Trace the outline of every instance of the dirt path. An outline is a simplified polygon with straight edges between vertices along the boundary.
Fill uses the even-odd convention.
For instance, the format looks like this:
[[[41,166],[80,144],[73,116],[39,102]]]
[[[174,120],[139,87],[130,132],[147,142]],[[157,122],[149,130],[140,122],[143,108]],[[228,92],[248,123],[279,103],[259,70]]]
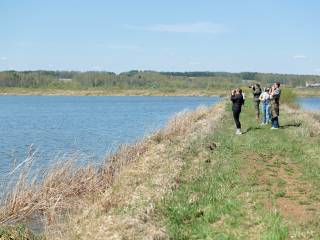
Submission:
[[[299,164],[293,163],[287,159],[283,159],[279,156],[268,157],[268,156],[250,155],[247,159],[249,160],[248,165],[250,168],[243,169],[243,177],[251,187],[251,191],[255,194],[256,200],[262,203],[265,207],[278,212],[289,221],[296,222],[300,224],[305,224],[316,219],[320,213],[320,202],[314,200],[314,186],[309,182],[302,179],[302,174],[299,170]]]

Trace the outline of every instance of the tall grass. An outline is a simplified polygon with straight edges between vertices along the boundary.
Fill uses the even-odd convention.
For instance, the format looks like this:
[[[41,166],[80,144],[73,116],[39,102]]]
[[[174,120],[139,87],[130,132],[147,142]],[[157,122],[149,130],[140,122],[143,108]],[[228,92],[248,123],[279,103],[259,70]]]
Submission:
[[[123,171],[129,164],[139,159],[155,144],[166,142],[170,142],[177,138],[184,139],[185,135],[187,134],[214,128],[220,115],[219,111],[224,109],[222,104],[215,114],[211,108],[200,107],[195,111],[188,111],[180,113],[173,117],[164,128],[147,137],[133,144],[120,146],[116,151],[107,156],[104,162],[98,167],[88,164],[87,166],[79,165],[76,159],[70,159],[66,161],[55,163],[46,170],[42,172],[41,181],[36,181],[37,178],[31,176],[30,168],[34,160],[32,156],[22,168],[20,175],[13,186],[1,200],[0,207],[0,224],[15,224],[35,216],[43,220],[43,225],[48,226],[53,225],[61,220],[61,216],[68,215],[82,208],[87,200],[91,201],[100,201],[103,194],[112,188]],[[203,121],[205,117],[210,117],[210,123]],[[110,206],[116,205],[118,203],[110,203],[111,199],[107,201]],[[106,212],[108,207],[104,206]]]
[[[31,175],[31,162],[35,159],[28,159],[27,163],[22,168],[18,177],[13,185],[10,185],[11,189],[1,198],[0,207],[0,224],[11,224],[36,215],[45,219],[49,222],[54,220],[56,216],[66,211],[79,207],[79,199],[88,196],[97,195],[112,186],[115,177],[126,164],[145,151],[146,147],[145,142],[139,142],[130,146],[124,145],[120,146],[116,152],[108,156],[99,169],[90,164],[80,167],[76,159],[71,159],[55,163],[42,172],[41,181],[37,181],[38,177]]]
[[[284,240],[288,239],[289,231],[288,226],[283,223],[283,220],[279,213],[269,213],[266,217],[268,224],[267,231],[263,234],[262,239],[265,240]]]
[[[290,104],[290,105],[294,105],[296,100],[297,95],[296,94],[293,90],[294,89],[290,88],[284,87],[283,89],[282,87],[281,94],[281,103]]]

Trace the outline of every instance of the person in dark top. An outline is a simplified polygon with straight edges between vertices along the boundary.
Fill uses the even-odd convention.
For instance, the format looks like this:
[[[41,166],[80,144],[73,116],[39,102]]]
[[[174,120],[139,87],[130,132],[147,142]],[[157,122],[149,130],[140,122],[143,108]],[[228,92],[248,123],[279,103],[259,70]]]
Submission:
[[[260,84],[256,83],[255,84],[249,87],[250,88],[252,88],[253,99],[256,115],[256,120],[258,121],[260,117],[260,100],[259,98],[262,92]]]
[[[233,115],[237,130],[236,129],[236,134],[238,135],[242,134],[241,131],[240,115],[242,106],[244,103],[244,97],[240,88],[236,88],[238,89],[232,90],[230,101],[231,99],[232,103],[232,107]]]
[[[277,82],[271,87],[270,92],[270,103],[271,121],[272,125],[271,129],[279,129],[279,118],[280,100],[281,91],[280,86],[280,82]]]

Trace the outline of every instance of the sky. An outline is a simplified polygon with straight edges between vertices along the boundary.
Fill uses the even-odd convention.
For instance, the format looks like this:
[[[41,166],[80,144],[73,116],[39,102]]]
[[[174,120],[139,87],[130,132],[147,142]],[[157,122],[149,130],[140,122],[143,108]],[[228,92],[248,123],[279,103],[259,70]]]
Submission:
[[[303,0],[219,0],[163,0],[159,1],[145,0],[25,0],[0,0],[0,70],[65,70],[88,71],[107,71],[120,72],[134,70],[179,71],[222,71],[235,72],[252,71],[257,72],[307,74],[320,75],[320,0]]]

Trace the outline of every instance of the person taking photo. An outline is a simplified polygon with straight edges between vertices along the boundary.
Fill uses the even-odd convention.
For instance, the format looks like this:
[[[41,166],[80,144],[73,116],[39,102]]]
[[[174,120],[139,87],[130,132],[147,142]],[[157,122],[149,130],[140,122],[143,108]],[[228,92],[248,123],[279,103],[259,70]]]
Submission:
[[[281,90],[280,87],[280,82],[277,82],[273,84],[270,91],[270,105],[271,121],[272,125],[271,129],[279,129],[279,119],[280,101]]]
[[[261,125],[267,125],[270,119],[270,113],[269,109],[270,105],[269,103],[270,101],[269,88],[265,88],[263,92],[261,94],[259,98],[259,99],[262,104],[262,121]]]
[[[233,116],[236,127],[236,133],[237,135],[241,135],[242,134],[241,129],[240,117],[241,109],[244,104],[244,97],[240,88],[238,88],[233,90],[232,90],[230,99],[232,102],[232,108]]]
[[[260,100],[259,98],[262,92],[260,85],[261,84],[256,83],[251,86],[248,87],[252,89],[253,98],[254,108],[255,106],[256,120],[258,121],[260,117]]]

